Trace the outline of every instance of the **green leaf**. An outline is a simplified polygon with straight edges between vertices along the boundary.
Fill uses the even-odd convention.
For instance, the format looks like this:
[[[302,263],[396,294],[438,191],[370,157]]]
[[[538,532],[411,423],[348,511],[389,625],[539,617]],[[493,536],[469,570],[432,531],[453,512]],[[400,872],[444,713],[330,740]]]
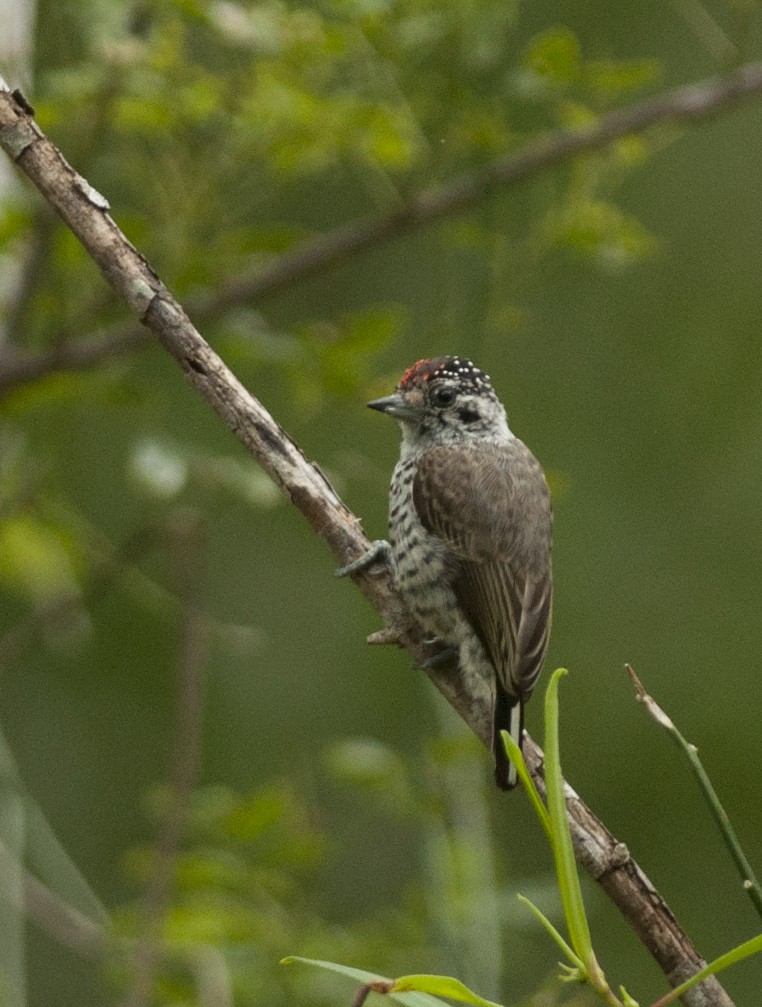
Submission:
[[[564,963],[558,963],[562,971],[558,978],[561,983],[572,983],[581,984],[587,982],[587,973],[584,967],[577,967],[569,966]]]
[[[412,990],[439,996],[443,996],[456,1001],[481,1007],[501,1007],[501,1005],[483,998],[466,987],[463,983],[456,979],[448,976],[425,974],[403,976],[394,981],[393,991],[405,992]]]
[[[620,985],[620,997],[622,1001],[622,1007],[639,1007],[639,1003],[632,998],[624,987]]]
[[[584,964],[578,957],[559,932],[537,906],[524,896],[519,894],[517,897],[520,902],[528,907],[532,912],[558,946],[562,952],[569,960],[573,967],[580,970],[583,974],[585,971]]]
[[[672,990],[657,1002],[653,1007],[663,1007],[679,998],[690,989],[709,976],[714,975],[730,966],[739,962],[750,956],[762,952],[762,933],[717,958],[686,981]]]
[[[64,534],[28,515],[20,515],[6,520],[0,524],[0,578],[19,591],[38,601],[46,601],[66,595],[77,596],[78,587]]]
[[[535,37],[524,54],[523,60],[525,67],[539,77],[551,84],[568,84],[578,80],[581,68],[581,57],[579,41],[572,31],[564,27],[554,27]]]
[[[327,961],[306,958],[298,956],[289,956],[281,960],[281,964],[288,965],[296,963],[308,965],[338,974],[362,984],[377,982],[387,983],[391,987],[393,981],[369,972],[351,967]],[[391,1002],[399,1004],[403,1007],[446,1007],[443,1001],[425,992],[415,991],[396,992],[390,989],[386,995]],[[486,1001],[481,1001],[482,1006],[489,1003]]]
[[[525,790],[528,795],[539,820],[552,846],[553,839],[549,815],[529,773],[521,750],[509,733],[503,730],[501,736],[509,757],[516,767],[517,771]]]
[[[620,268],[642,259],[656,251],[656,241],[636,218],[625,213],[613,204],[597,199],[582,199],[571,202],[559,211],[553,211],[549,214],[544,228],[546,236],[551,244],[569,247],[582,254],[597,259],[600,264],[612,268]]]
[[[384,978],[373,973],[340,964],[327,961],[291,955],[280,960],[280,965],[303,964],[315,967],[342,975],[360,982],[369,982],[375,980]]]
[[[246,800],[238,803],[226,816],[223,826],[225,833],[242,842],[250,843],[275,827],[286,818],[292,803],[292,797],[288,790],[273,786],[263,788]]]
[[[661,63],[656,59],[608,60],[608,59],[588,61],[584,67],[584,79],[588,87],[606,97],[613,97],[622,92],[634,90],[658,82],[661,75]]]
[[[560,760],[558,687],[561,678],[569,672],[561,667],[554,672],[546,693],[545,706],[545,773],[549,814],[553,838],[552,842],[560,893],[572,945],[576,954],[590,971],[596,968],[589,928],[584,907],[568,821]]]
[[[183,891],[208,890],[236,892],[244,889],[247,876],[247,867],[241,858],[236,857],[228,851],[211,850],[204,852],[185,854],[177,858],[175,873],[178,886]],[[156,867],[152,857],[147,864],[148,872],[147,881]]]
[[[404,760],[388,746],[372,739],[364,738],[352,738],[337,743],[329,747],[326,752],[326,763],[332,775],[343,782],[392,795],[407,794],[409,789]]]

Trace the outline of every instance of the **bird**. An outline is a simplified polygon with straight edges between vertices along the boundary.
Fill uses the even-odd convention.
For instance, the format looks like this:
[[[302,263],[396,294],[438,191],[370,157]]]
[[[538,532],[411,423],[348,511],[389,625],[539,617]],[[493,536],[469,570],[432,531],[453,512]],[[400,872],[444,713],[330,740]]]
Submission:
[[[492,710],[492,746],[497,786],[507,791],[517,783],[517,770],[506,754],[500,732],[506,729],[521,748],[525,706],[540,675],[548,644],[552,615],[552,503],[544,472],[530,449],[510,431],[504,406],[495,393],[489,376],[463,356],[441,356],[418,361],[405,371],[393,394],[369,402],[367,406],[397,420],[402,432],[400,455],[392,475],[389,497],[389,540],[375,541],[369,551],[337,573],[354,573],[382,560],[390,567],[398,594],[429,641],[438,645],[440,655],[455,655],[465,688],[490,693]]]

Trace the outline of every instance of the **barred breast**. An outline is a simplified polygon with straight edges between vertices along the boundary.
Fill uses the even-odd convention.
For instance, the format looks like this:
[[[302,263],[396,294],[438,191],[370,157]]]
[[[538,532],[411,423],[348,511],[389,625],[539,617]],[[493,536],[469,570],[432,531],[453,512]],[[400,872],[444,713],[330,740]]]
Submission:
[[[397,589],[411,613],[427,635],[440,641],[447,646],[460,647],[466,638],[474,637],[473,632],[462,614],[451,586],[456,564],[445,543],[425,529],[418,518],[413,500],[413,483],[417,461],[409,458],[398,463],[393,473],[390,490],[390,543],[395,562],[395,581]]]

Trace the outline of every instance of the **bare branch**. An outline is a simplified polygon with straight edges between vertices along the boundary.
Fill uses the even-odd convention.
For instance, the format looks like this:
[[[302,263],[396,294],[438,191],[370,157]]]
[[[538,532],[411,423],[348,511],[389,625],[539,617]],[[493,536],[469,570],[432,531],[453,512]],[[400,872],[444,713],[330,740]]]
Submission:
[[[374,992],[381,994],[386,994],[392,992],[394,985],[393,981],[377,979],[373,981],[361,984],[356,991],[352,1001],[351,1007],[363,1007],[370,994]]]
[[[458,176],[449,182],[426,190],[389,212],[355,221],[304,241],[277,258],[272,264],[243,272],[211,294],[187,300],[187,311],[199,324],[231,308],[260,301],[356,255],[453,214],[469,209],[498,189],[521,183],[574,157],[606,147],[624,136],[639,133],[658,124],[690,123],[706,119],[739,100],[762,92],[762,62],[750,62],[728,74],[677,88],[614,111],[578,128],[552,131],[527,144],[524,148],[500,158],[480,170]],[[75,342],[66,342],[45,353],[29,353],[9,346],[0,350],[0,396],[52,372],[85,370],[104,361],[150,344],[144,330],[130,322],[123,322]]]
[[[641,941],[657,962],[673,987],[679,985],[706,965],[677,921],[664,899],[631,855],[626,845],[615,838],[567,783],[566,795],[576,859],[606,893],[635,931]],[[705,981],[684,995],[682,1000],[686,1007],[732,1007],[732,1002],[714,976],[711,981]],[[540,792],[544,795],[543,752],[525,733],[524,752],[525,761]]]
[[[308,463],[301,451],[254,397],[249,394],[199,334],[141,255],[129,244],[106,211],[105,201],[71,168],[10,93],[0,91],[0,143],[55,208],[84,245],[107,279],[177,360],[187,378],[300,511],[343,565],[356,558],[369,547],[357,518],[345,506],[316,465]],[[705,964],[661,897],[622,844],[617,841],[572,790],[568,792],[568,804],[576,855],[629,921],[673,985],[690,976]],[[419,665],[426,650],[393,591],[388,577],[363,573],[352,578]],[[453,668],[435,668],[426,673],[483,742],[490,743],[490,718],[484,702],[466,694]],[[732,1003],[714,976],[683,995],[686,1007],[732,1007]],[[724,100],[762,85],[762,64],[724,81]],[[683,117],[703,114],[720,102],[698,87],[683,98]],[[528,738],[525,755],[534,779],[542,786],[542,751]]]
[[[144,330],[130,320],[109,327],[103,331],[74,342],[63,342],[46,352],[32,352],[6,344],[0,348],[0,397],[19,387],[35,382],[49,374],[87,370],[108,359],[115,358],[149,345],[149,340]]]
[[[623,136],[641,132],[656,124],[692,122],[704,119],[742,97],[762,92],[762,62],[748,63],[727,75],[680,87],[604,115],[598,120],[573,129],[554,130],[529,143],[522,149],[498,159],[483,169],[462,175],[448,183],[426,190],[389,214],[359,221],[305,242],[282,256],[267,270],[248,276],[242,276],[225,284],[209,303],[209,309],[215,311],[230,305],[259,300],[295,282],[322,271],[328,266],[390,239],[476,205],[498,188],[524,181],[573,157],[605,147]]]

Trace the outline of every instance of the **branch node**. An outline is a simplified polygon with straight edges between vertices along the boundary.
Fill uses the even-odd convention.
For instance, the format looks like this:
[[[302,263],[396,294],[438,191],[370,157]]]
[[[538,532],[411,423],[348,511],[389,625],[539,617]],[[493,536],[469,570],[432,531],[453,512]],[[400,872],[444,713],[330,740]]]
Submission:
[[[82,176],[75,172],[74,175],[74,184],[77,190],[84,195],[87,200],[95,207],[104,211],[108,211],[111,209],[109,201],[86,180]]]
[[[30,116],[35,116],[35,110],[31,104],[27,100],[20,89],[16,88],[11,93],[12,96],[24,113]]]
[[[208,372],[205,366],[200,361],[186,355],[185,359],[185,363],[194,371],[205,376]]]
[[[629,850],[625,843],[621,842],[617,842],[610,852],[610,865],[612,869],[620,868],[626,864],[631,858]]]
[[[16,163],[22,156],[39,138],[39,134],[33,122],[26,119],[20,119],[13,124],[3,127],[0,131],[0,144]]]
[[[394,987],[394,983],[387,980],[375,980],[361,985],[357,990],[352,1002],[352,1007],[363,1007],[370,993],[374,992],[382,995],[390,993]]]
[[[143,324],[148,324],[147,319],[150,312],[160,297],[160,291],[156,290],[141,274],[135,274],[129,280],[124,291],[124,295],[130,306],[139,316]]]
[[[673,731],[675,730],[673,721],[646,691],[631,665],[625,663],[625,668],[633,683],[635,689],[637,701],[643,703],[647,711],[656,722],[667,730]]]

